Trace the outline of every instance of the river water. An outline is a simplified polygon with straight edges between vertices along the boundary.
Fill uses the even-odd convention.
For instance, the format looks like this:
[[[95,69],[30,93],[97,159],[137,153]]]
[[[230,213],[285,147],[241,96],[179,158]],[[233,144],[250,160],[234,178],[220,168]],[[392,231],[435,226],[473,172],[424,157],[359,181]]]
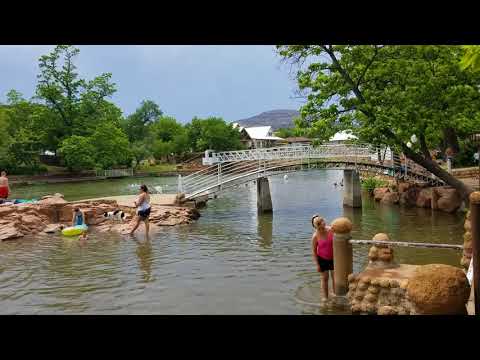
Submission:
[[[342,207],[342,188],[332,186],[344,176],[341,171],[312,170],[290,174],[287,181],[281,175],[270,177],[274,214],[258,216],[256,208],[256,184],[244,185],[209,202],[207,207],[201,210],[202,217],[193,224],[174,227],[165,227],[148,241],[140,235],[133,239],[115,234],[91,234],[87,244],[59,236],[47,236],[0,243],[0,314],[346,314],[345,309],[332,303],[324,307],[309,306],[298,302],[299,294],[318,291],[319,281],[310,253],[311,216],[317,212],[330,221],[340,216],[348,216],[354,222],[353,239],[371,239],[376,232],[387,232],[393,240],[462,244],[463,218],[460,214],[449,214],[418,208],[408,209],[376,203],[364,196],[363,208],[354,210]],[[60,192],[69,200],[135,193],[139,182],[174,190],[176,177],[127,179],[82,183],[40,185],[16,188],[12,197],[29,198]],[[443,263],[458,266],[461,254],[455,250],[433,249],[395,248],[395,257],[398,262],[414,264]],[[368,248],[364,246],[354,246],[354,271],[359,271],[366,265]]]

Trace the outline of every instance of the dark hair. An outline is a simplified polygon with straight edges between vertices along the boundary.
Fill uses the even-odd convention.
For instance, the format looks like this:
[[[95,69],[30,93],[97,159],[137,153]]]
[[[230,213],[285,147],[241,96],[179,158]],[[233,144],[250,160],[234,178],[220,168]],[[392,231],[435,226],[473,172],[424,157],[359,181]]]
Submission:
[[[2,170],[1,169],[0,174],[3,173],[7,174],[5,173],[7,173],[6,170]]]
[[[146,185],[144,184],[140,186],[140,189],[144,191],[144,192],[148,192],[148,189]]]
[[[79,211],[79,208],[77,207],[75,208],[74,209],[75,212]]]

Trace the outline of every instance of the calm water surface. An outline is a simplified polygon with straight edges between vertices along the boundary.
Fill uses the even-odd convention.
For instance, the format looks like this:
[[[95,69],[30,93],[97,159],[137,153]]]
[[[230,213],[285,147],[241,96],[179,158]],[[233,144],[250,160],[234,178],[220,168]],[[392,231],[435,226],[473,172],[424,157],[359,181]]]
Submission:
[[[347,313],[339,307],[316,308],[299,304],[294,298],[300,288],[318,289],[319,278],[310,256],[311,216],[318,212],[330,221],[340,216],[348,216],[354,223],[353,238],[370,239],[376,232],[387,232],[394,240],[462,244],[463,220],[461,215],[453,215],[422,209],[407,209],[379,204],[364,198],[363,209],[344,209],[342,205],[342,188],[331,185],[342,178],[342,171],[313,171],[290,174],[286,182],[281,175],[270,178],[274,211],[272,215],[256,216],[256,185],[242,186],[209,202],[207,208],[201,210],[203,216],[194,224],[162,228],[161,232],[147,241],[140,235],[133,240],[116,234],[91,234],[87,244],[59,236],[51,236],[0,243],[0,314],[299,314],[306,313],[329,314]],[[61,191],[68,200],[135,193],[138,184],[144,182],[152,186],[161,186],[165,189],[175,189],[176,178],[149,178],[113,180],[87,183],[30,186],[16,188],[13,197],[30,198]],[[395,256],[399,262],[415,264],[444,263],[458,266],[461,253],[452,250],[395,248]],[[368,247],[354,246],[354,270],[359,271],[365,266]]]

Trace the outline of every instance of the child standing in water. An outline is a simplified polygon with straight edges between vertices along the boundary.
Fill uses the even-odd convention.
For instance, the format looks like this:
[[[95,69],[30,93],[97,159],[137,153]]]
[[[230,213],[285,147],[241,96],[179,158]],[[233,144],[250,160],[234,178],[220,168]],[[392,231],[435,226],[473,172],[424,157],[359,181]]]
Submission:
[[[332,281],[332,287],[335,288],[334,275],[333,252],[333,231],[326,225],[325,220],[316,214],[312,219],[312,225],[316,230],[312,237],[312,253],[314,262],[317,266],[317,271],[321,273],[322,285],[324,298],[328,300],[328,287],[329,271]]]
[[[83,225],[85,222],[85,217],[83,211],[82,211],[78,208],[74,208],[73,212],[72,225],[72,226]]]

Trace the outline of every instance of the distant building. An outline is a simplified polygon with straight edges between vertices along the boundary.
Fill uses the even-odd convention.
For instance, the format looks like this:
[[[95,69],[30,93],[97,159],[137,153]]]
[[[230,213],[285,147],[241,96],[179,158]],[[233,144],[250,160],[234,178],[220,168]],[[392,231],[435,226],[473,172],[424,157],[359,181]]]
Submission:
[[[238,124],[236,124],[239,129],[241,136],[241,140],[244,145],[249,149],[260,148],[265,148],[275,146],[284,143],[284,139],[279,137],[273,136],[272,127],[270,126],[264,126],[243,128],[238,126]]]
[[[310,145],[312,142],[312,140],[308,138],[304,137],[288,137],[283,140],[289,145]]]

